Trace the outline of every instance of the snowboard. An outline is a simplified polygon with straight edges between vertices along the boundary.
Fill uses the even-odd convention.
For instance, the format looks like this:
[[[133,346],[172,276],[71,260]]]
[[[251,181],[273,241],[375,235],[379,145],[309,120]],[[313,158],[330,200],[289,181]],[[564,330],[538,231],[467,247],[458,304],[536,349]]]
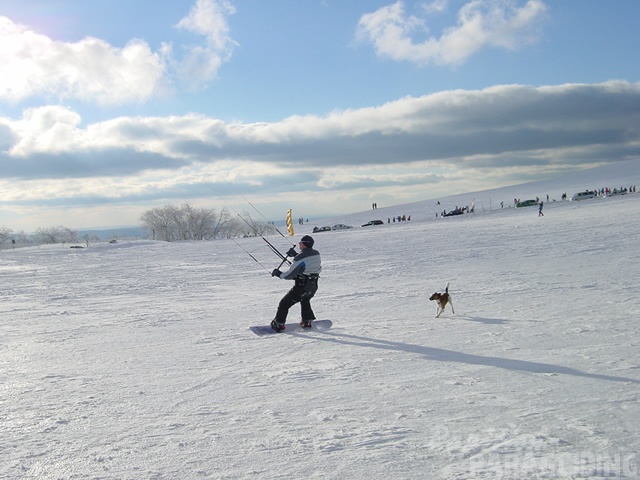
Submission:
[[[249,329],[254,333],[260,336],[275,334],[282,334],[305,331],[324,330],[331,328],[332,324],[332,320],[313,320],[311,328],[304,328],[298,323],[294,322],[290,323],[286,323],[286,329],[282,332],[276,332],[268,325],[262,325],[250,326]]]

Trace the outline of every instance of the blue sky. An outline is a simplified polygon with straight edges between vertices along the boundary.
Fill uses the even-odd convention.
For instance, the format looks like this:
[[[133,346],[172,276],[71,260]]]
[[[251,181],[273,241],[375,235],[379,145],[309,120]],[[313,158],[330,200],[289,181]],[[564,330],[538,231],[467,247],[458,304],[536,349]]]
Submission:
[[[296,216],[315,217],[366,210],[373,202],[385,206],[548,178],[572,171],[640,157],[639,2],[634,0],[569,2],[545,0],[323,1],[276,0],[272,1],[32,0],[0,1],[0,227],[27,231],[60,224],[73,228],[137,224],[139,216],[151,207],[188,202],[197,206],[246,210],[250,201],[271,219],[280,220],[290,207]]]

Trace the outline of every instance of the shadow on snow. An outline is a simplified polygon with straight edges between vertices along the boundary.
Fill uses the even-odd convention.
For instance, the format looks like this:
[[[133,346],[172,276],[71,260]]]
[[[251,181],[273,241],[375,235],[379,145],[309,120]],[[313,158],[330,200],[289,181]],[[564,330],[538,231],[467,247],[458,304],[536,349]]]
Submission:
[[[427,360],[464,363],[472,365],[481,365],[531,373],[543,373],[562,374],[609,381],[636,383],[640,384],[640,380],[624,377],[590,373],[585,372],[569,367],[544,363],[498,357],[485,356],[417,345],[370,338],[347,334],[325,331],[313,338],[320,341],[331,342],[345,345],[388,350],[402,351],[420,355]]]

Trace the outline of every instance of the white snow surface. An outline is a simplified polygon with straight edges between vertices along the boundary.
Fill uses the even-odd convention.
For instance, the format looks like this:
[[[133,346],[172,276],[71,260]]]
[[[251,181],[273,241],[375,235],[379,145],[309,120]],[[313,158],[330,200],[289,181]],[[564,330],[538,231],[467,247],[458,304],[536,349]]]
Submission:
[[[292,283],[269,276],[279,261],[261,238],[177,243],[138,241],[101,244],[82,249],[62,245],[0,251],[0,478],[61,479],[321,478],[326,479],[508,479],[639,478],[640,438],[640,193],[574,202],[546,202],[541,218],[536,207],[506,208],[514,197],[556,197],[588,188],[631,186],[640,178],[640,161],[562,179],[433,201],[369,211],[330,220],[326,223],[351,222],[357,228],[314,235],[324,263],[318,294],[312,301],[317,317],[334,320],[333,329],[256,337],[247,327],[270,322],[278,302]],[[443,289],[448,281],[454,304],[438,318],[430,294]],[[476,199],[476,212],[456,217],[435,218],[435,213]],[[295,240],[275,234],[267,239],[284,252]],[[385,223],[391,214],[412,216],[411,222]],[[358,225],[374,218],[384,219],[385,225],[362,228]],[[314,225],[296,226],[296,237],[309,232]],[[293,306],[288,320],[299,321],[299,306]]]

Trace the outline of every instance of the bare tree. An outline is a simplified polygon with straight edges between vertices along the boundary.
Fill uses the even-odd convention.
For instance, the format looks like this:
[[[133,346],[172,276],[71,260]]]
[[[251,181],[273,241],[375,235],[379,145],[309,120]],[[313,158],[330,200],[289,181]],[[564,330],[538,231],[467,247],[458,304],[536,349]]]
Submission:
[[[78,242],[79,240],[79,236],[78,232],[67,227],[61,226],[57,227],[59,228],[61,233],[63,242]]]
[[[142,214],[140,219],[146,229],[154,233],[154,238],[166,241],[187,240],[206,240],[225,237],[232,237],[240,235],[259,235],[274,231],[273,227],[266,223],[256,222],[251,219],[249,215],[245,213],[242,217],[243,221],[233,218],[227,209],[223,208],[218,215],[215,209],[197,208],[187,202],[181,206],[167,205],[161,208],[155,208]]]
[[[2,226],[0,226],[0,245],[3,244],[9,240],[13,231],[12,229]]]
[[[74,242],[78,241],[78,233],[70,228],[62,226],[58,226],[54,227],[40,227],[36,229],[35,236],[38,243],[52,244],[66,242]]]
[[[247,234],[251,236],[264,235],[275,233],[275,227],[272,223],[254,220],[248,213],[244,212],[241,218],[244,224],[246,230],[248,230]]]
[[[246,225],[241,219],[237,218],[230,218],[230,220],[228,221],[223,235],[227,238],[247,236],[247,231],[248,229]]]
[[[227,233],[231,227],[232,230],[232,216],[226,208],[223,208],[218,216],[215,214],[215,210],[211,212],[212,214],[211,231],[207,233],[209,233],[209,238],[218,238],[226,236],[231,236]]]
[[[155,208],[146,212],[141,215],[140,219],[145,227],[151,232],[153,233],[153,237],[166,241],[171,241],[171,230],[172,222],[170,216],[167,215],[167,207],[162,208]]]

